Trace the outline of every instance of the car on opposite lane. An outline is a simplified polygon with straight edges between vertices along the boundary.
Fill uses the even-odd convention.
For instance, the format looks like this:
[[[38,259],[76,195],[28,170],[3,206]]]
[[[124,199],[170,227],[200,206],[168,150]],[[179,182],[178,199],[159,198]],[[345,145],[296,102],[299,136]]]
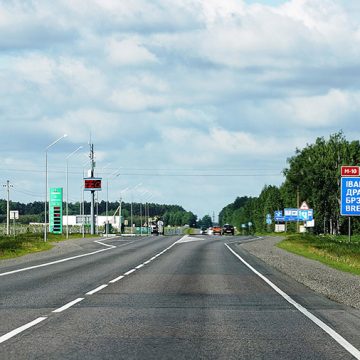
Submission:
[[[234,226],[233,226],[229,224],[225,224],[222,228],[221,232],[223,236],[224,235],[234,235],[235,233],[235,231]]]

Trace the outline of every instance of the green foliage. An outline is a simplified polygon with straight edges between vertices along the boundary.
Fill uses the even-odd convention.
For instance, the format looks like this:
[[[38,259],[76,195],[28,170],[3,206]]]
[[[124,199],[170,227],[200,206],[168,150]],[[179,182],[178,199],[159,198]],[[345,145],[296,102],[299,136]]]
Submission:
[[[211,218],[210,215],[205,215],[203,218],[198,221],[198,227],[201,228],[205,228],[205,229],[213,226],[213,223]]]
[[[52,244],[59,241],[66,240],[65,235],[57,235],[48,233],[47,242],[44,242],[43,233],[25,233],[15,236],[0,236],[0,259],[12,258],[28,254],[30,253],[43,251],[51,249],[53,246]],[[82,237],[82,234],[71,234],[70,239],[74,238],[78,238]],[[88,237],[94,237],[94,235],[85,235]]]
[[[40,251],[49,249],[52,247],[49,243],[45,243],[42,238],[42,234],[38,234],[26,234],[19,236],[14,237],[10,236],[0,236],[0,259],[9,258],[23,255],[27,253]]]
[[[359,141],[348,142],[341,131],[330,136],[328,140],[317,138],[314,144],[309,144],[302,150],[296,149],[295,154],[287,160],[288,166],[283,172],[285,176],[285,181],[279,188],[275,186],[265,186],[258,198],[238,197],[233,203],[226,206],[220,213],[220,220],[221,224],[228,222],[238,227],[249,222],[253,222],[253,228],[258,232],[271,231],[275,228],[266,225],[266,214],[270,213],[273,216],[275,210],[281,210],[287,207],[296,208],[299,194],[299,202],[306,201],[310,207],[314,209],[315,226],[314,233],[347,234],[347,218],[340,215],[340,169],[342,165],[359,165],[360,153],[360,145]],[[360,219],[353,217],[352,228],[354,234],[360,233]],[[296,225],[292,223],[288,225],[288,231],[296,231]]]
[[[286,179],[281,188],[281,191],[285,206],[296,207],[296,199],[297,191],[299,191],[300,199],[306,201],[315,211],[314,216],[316,220],[316,226],[315,231],[318,233],[322,232],[334,234],[338,234],[344,230],[346,218],[340,216],[340,169],[342,165],[359,165],[360,153],[360,146],[359,141],[348,142],[342,133],[340,132],[330,136],[329,141],[319,137],[314,144],[308,145],[302,150],[296,150],[296,155],[288,159],[289,167],[283,171]],[[357,229],[360,224],[356,224]],[[355,223],[359,221],[354,219]]]
[[[151,203],[147,205],[149,212],[149,218],[161,218],[166,225],[177,226],[189,225],[195,227],[196,225],[197,219],[196,215],[177,205],[171,205]],[[30,222],[44,222],[44,202],[37,202],[26,204],[15,202],[11,202],[11,209],[19,210],[20,217],[17,222],[23,224],[27,224]],[[122,214],[126,219],[130,219],[131,209],[132,206],[133,221],[138,227],[142,223],[146,222],[145,213],[145,205],[138,203],[130,203],[122,202]],[[69,215],[76,215],[80,214],[80,202],[68,204]],[[0,222],[6,222],[6,200],[0,199]],[[102,201],[97,204],[97,211],[99,215],[106,215],[106,201]],[[108,202],[108,214],[111,215],[118,209],[119,202]],[[90,202],[85,201],[84,204],[85,213],[90,214]],[[63,208],[65,209],[65,204],[63,204]]]

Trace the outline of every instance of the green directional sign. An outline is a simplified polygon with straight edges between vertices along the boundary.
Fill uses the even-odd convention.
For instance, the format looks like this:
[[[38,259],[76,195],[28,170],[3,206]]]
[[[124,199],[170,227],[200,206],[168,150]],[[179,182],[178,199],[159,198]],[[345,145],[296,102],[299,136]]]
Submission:
[[[50,188],[50,199],[49,206],[50,228],[50,232],[54,233],[55,234],[61,234],[62,232],[63,214],[62,214],[63,192],[63,188]]]

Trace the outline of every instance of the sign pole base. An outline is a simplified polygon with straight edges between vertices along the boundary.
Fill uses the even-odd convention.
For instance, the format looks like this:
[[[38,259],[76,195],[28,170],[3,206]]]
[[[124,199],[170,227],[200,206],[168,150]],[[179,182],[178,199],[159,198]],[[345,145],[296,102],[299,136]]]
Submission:
[[[351,218],[349,215],[348,224],[348,230],[349,238],[349,242],[351,242]]]

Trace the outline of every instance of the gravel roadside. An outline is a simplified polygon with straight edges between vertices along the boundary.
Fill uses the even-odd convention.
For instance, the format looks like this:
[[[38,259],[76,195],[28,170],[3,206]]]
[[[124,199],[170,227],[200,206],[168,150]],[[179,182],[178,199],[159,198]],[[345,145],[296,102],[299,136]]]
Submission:
[[[319,262],[296,255],[276,247],[275,244],[284,238],[278,237],[266,237],[238,245],[253,255],[286,274],[315,291],[320,293],[331,299],[355,308],[360,309],[360,276],[347,273],[331,268]]]

